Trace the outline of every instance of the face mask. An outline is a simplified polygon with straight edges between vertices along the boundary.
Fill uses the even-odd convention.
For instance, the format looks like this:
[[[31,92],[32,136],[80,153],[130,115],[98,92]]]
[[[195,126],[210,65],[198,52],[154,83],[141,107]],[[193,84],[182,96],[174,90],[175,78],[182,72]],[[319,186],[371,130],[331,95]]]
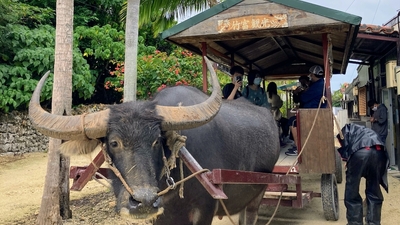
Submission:
[[[371,109],[374,111],[378,110],[377,109],[377,106],[375,106]]]
[[[261,78],[255,78],[253,83],[256,85],[260,85],[261,82]]]

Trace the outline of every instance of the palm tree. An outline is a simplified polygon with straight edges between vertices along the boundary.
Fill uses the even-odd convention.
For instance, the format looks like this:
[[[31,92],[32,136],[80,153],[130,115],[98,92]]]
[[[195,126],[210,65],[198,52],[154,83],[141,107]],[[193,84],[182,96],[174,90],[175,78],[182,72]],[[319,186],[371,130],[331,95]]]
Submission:
[[[72,54],[73,42],[73,18],[74,0],[57,0],[56,7],[56,36],[55,51],[54,74],[52,109],[53,114],[63,115],[65,113],[71,116],[72,92],[72,72],[73,58]],[[36,224],[62,224],[62,217],[65,219],[71,217],[71,212],[69,208],[69,192],[68,177],[69,163],[69,158],[61,158],[60,154],[58,150],[61,143],[60,139],[50,138],[49,145],[48,162],[43,194],[39,213]]]
[[[173,1],[157,0],[159,1],[143,0],[141,3],[140,0],[128,0],[121,11],[121,21],[126,21],[125,35],[125,64],[124,87],[124,101],[136,101],[137,79],[137,54],[138,34],[139,26],[145,24],[152,24],[154,34],[156,35],[160,32],[172,26],[175,22],[178,15],[184,15],[192,11],[198,11],[215,5],[220,1],[216,0],[181,0]]]
[[[140,0],[128,0],[127,5],[126,21],[125,36],[125,64],[124,87],[124,101],[136,101],[137,79],[137,58],[138,48],[139,12]]]

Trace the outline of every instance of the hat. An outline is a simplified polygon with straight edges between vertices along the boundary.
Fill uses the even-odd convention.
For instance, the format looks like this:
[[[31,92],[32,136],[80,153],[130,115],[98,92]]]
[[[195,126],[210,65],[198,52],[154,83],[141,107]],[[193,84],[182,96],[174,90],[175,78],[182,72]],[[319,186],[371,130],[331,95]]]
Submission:
[[[324,72],[321,66],[316,65],[312,66],[309,70],[309,72],[317,76],[323,76],[324,74]]]

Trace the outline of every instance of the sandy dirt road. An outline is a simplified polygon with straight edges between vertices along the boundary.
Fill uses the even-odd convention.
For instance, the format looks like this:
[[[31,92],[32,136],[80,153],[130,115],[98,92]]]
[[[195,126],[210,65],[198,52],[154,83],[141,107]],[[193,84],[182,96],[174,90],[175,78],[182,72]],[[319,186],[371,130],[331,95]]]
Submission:
[[[21,156],[0,156],[0,225],[17,224],[34,224],[35,219],[39,210],[42,195],[47,163],[47,155],[44,153],[32,153]],[[126,221],[120,220],[113,210],[115,203],[112,193],[109,189],[94,181],[90,181],[88,185],[80,192],[71,192],[71,208],[73,211],[73,218],[63,222],[68,225],[79,224],[111,224],[115,225],[122,224],[127,225]],[[300,209],[280,207],[275,217],[270,224],[279,225],[295,225],[346,224],[345,213],[345,209],[343,201],[344,191],[344,183],[338,184],[340,211],[340,216],[339,221],[326,221],[323,215],[321,198],[316,198],[312,199],[311,203]],[[389,194],[384,193],[385,199],[383,207],[382,220],[382,225],[393,225],[400,224],[400,181],[392,176],[389,176],[389,180],[390,190]],[[318,174],[317,176],[302,176],[304,190],[320,191],[320,178]],[[261,207],[258,225],[263,225],[267,223],[273,213],[274,208],[268,207]],[[71,158],[71,165],[86,165],[90,162],[90,158],[80,157]],[[216,217],[212,225],[230,225],[232,224],[226,216],[221,221]],[[233,219],[237,225],[237,216],[233,215]],[[360,188],[363,190],[364,185]]]

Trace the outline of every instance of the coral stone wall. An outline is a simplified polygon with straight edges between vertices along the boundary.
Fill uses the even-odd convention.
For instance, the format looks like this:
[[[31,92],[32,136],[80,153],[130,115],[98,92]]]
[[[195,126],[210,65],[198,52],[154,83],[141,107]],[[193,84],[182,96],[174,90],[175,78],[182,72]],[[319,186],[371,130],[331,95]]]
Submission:
[[[48,147],[48,138],[37,131],[31,126],[31,123],[28,117],[28,112],[22,112],[14,111],[7,114],[0,113],[0,154],[7,153],[15,153],[38,152],[42,152],[47,151]]]

